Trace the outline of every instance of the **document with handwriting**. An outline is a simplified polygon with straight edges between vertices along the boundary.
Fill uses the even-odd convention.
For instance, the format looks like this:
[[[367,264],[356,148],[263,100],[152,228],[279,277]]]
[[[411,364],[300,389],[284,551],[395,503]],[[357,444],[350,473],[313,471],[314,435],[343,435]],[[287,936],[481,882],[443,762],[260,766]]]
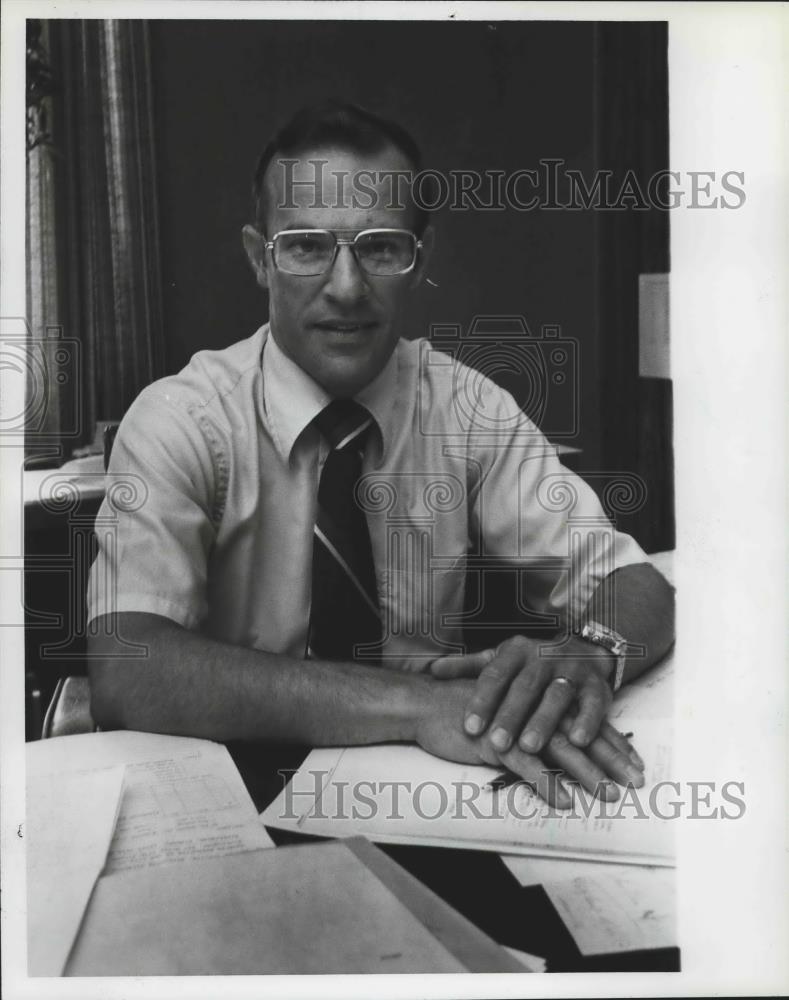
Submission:
[[[635,868],[631,866],[608,865],[605,873],[546,882],[544,888],[583,954],[591,955],[677,946],[674,872],[663,868]]]
[[[625,788],[619,801],[605,803],[578,789],[572,810],[553,810],[521,783],[497,792],[486,786],[497,771],[492,767],[458,764],[434,757],[414,745],[393,744],[313,751],[283,791],[261,816],[264,825],[316,835],[335,837],[363,835],[374,841],[488,849],[509,854],[528,854],[668,866],[674,863],[672,823],[660,817],[650,800],[661,782],[671,778],[671,729],[666,723],[642,719],[639,726],[639,749],[647,764],[645,788]]]
[[[27,762],[30,773],[92,773],[111,765],[123,765],[125,770],[121,804],[105,867],[107,872],[222,856],[273,846],[273,842],[259,825],[255,807],[225,746],[210,741],[143,733],[120,731],[55,738],[32,745]]]

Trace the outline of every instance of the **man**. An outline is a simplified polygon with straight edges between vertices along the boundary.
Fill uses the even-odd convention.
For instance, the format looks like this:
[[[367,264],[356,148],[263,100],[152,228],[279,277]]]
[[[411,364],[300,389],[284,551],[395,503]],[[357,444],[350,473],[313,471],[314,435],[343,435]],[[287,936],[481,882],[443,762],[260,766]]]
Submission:
[[[392,181],[420,169],[415,142],[399,127],[352,106],[329,104],[302,112],[271,141],[257,169],[255,225],[244,227],[244,244],[259,284],[269,292],[269,324],[225,351],[199,353],[181,373],[148,387],[129,410],[116,440],[109,471],[145,484],[136,510],[104,510],[118,520],[93,566],[90,589],[92,710],[99,724],[226,740],[292,740],[315,746],[410,740],[449,760],[506,764],[558,807],[571,804],[557,768],[607,798],[619,795],[612,781],[641,783],[643,765],[627,741],[603,722],[613,687],[660,659],[672,642],[672,591],[633,540],[610,529],[590,488],[560,466],[553,450],[506,393],[468,369],[401,337],[404,304],[425,271],[434,236],[407,189],[401,200]],[[537,642],[516,636],[495,649],[464,656],[459,625],[468,548],[488,557],[522,557],[532,606],[566,630],[557,656],[545,656]],[[573,541],[567,512],[539,497],[543,485],[559,477],[575,494]],[[646,655],[618,657],[621,636]],[[584,626],[595,643],[569,633]]]

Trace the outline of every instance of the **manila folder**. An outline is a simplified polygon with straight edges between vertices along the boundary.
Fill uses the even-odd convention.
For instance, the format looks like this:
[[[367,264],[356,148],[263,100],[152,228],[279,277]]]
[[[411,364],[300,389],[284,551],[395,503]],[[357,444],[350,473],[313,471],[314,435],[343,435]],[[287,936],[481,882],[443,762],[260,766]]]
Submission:
[[[97,885],[65,973],[70,976],[225,975],[340,973],[389,973],[524,972],[521,964],[363,837],[339,841],[283,847],[148,869],[123,871],[103,876]]]

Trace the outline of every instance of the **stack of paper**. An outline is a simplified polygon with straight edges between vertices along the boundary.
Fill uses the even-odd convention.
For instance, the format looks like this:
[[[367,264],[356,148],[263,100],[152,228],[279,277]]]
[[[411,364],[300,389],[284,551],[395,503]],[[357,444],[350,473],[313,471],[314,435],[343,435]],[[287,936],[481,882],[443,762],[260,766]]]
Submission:
[[[27,777],[28,965],[30,975],[61,975],[93,888],[100,873],[154,867],[174,862],[219,857],[274,846],[258,823],[255,807],[225,747],[206,741],[131,732],[113,732],[63,737],[26,745]]]
[[[542,885],[584,956],[677,946],[676,927],[675,873],[673,869],[617,864],[613,857],[606,863],[582,862],[564,859],[510,856],[501,858],[522,886]],[[634,745],[649,759],[647,734],[659,725],[671,732],[673,681],[671,659],[622,690],[616,699],[609,717],[619,729],[632,732]]]
[[[126,871],[101,878],[66,972],[71,976],[206,975],[253,975],[258,974],[524,972],[525,965],[500,947],[370,843],[362,839],[287,847],[141,871]]]
[[[653,808],[662,782],[675,778],[672,767],[672,663],[671,658],[620,693],[609,716],[620,730],[633,732],[633,742],[646,763],[644,788],[624,790],[619,802],[602,803],[577,790],[575,808],[562,812],[550,809],[522,784],[498,793],[486,787],[497,769],[452,763],[432,756],[415,746],[394,744],[313,751],[285,789],[260,817],[265,825],[310,834],[334,837],[363,835],[377,842],[472,848],[502,852],[506,865],[523,884],[543,884],[584,954],[674,946],[674,824]]]
[[[646,785],[641,790],[627,789],[619,802],[602,802],[578,790],[574,809],[564,811],[553,810],[522,784],[498,793],[487,786],[497,769],[440,760],[415,746],[396,744],[313,751],[289,784],[260,817],[265,825],[309,834],[337,837],[361,835],[378,842],[473,848],[509,853],[668,866],[674,865],[673,827],[650,809],[649,796],[656,784],[670,777],[671,733],[665,725],[645,722],[640,727],[642,753],[647,762]]]
[[[110,767],[90,774],[42,775],[28,774],[25,832],[27,863],[28,905],[28,967],[30,976],[56,976],[61,974],[95,883],[102,870],[112,837],[121,796],[123,767]]]
[[[542,885],[584,956],[676,946],[675,885],[675,869],[574,861],[506,856],[502,860],[522,886]]]
[[[396,972],[517,972],[539,967],[539,959],[510,955],[368,842],[359,840],[274,850],[226,748],[206,741],[121,732],[67,737],[28,746],[29,974],[85,976]]]

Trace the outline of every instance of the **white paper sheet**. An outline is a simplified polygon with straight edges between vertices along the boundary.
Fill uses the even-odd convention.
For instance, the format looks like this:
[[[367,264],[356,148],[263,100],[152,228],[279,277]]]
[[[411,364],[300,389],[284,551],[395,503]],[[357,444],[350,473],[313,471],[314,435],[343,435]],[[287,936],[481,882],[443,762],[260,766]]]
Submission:
[[[25,830],[26,836],[28,903],[28,971],[31,976],[61,976],[91,893],[105,863],[121,798],[124,768],[120,765],[88,772],[28,775]]]
[[[273,842],[257,822],[256,810],[225,747],[207,742],[193,754],[169,757],[127,765],[121,809],[106,864],[106,873],[178,862],[214,858],[272,846]]]
[[[640,754],[638,729],[642,720],[672,720],[674,715],[674,656],[672,652],[665,660],[619,690],[608,714],[608,719],[619,731],[630,731],[634,732],[633,743]]]
[[[111,762],[126,765],[122,802],[106,864],[107,872],[227,855],[273,846],[271,839],[259,825],[254,805],[226,748],[211,741],[122,731],[63,737],[30,745],[29,770],[34,773],[90,773]]]
[[[464,964],[363,864],[340,844],[318,844],[161,867],[155,871],[121,872],[102,878],[68,969],[69,976],[250,975],[266,974],[464,972]]]
[[[674,871],[667,869],[645,869],[628,866],[604,866],[610,870],[603,875],[583,876],[544,884],[545,890],[584,955],[591,955],[676,946],[675,889]]]
[[[335,837],[363,835],[374,841],[465,847],[509,853],[624,861],[633,864],[673,865],[673,826],[649,810],[649,794],[655,784],[671,777],[671,729],[664,722],[640,721],[640,751],[647,764],[646,787],[625,792],[619,802],[604,803],[587,795],[588,815],[579,807],[566,811],[552,811],[522,784],[498,793],[485,787],[497,769],[449,762],[433,756],[412,745],[393,744],[312,752],[288,786],[260,817],[266,825],[311,834]]]
[[[621,866],[611,862],[593,861],[581,861],[572,859],[508,855],[502,855],[502,861],[522,887],[526,887],[568,881],[577,878],[605,878],[608,874],[618,872]],[[655,871],[653,866],[632,866],[628,865],[626,870],[645,871]]]
[[[502,861],[522,886],[543,885],[583,954],[588,955],[672,946],[676,945],[674,906],[675,872],[666,868],[626,865],[596,861],[504,855]],[[620,731],[633,731],[633,744],[641,752],[645,730],[652,730],[659,719],[670,729],[673,713],[673,656],[619,692],[608,717]]]

